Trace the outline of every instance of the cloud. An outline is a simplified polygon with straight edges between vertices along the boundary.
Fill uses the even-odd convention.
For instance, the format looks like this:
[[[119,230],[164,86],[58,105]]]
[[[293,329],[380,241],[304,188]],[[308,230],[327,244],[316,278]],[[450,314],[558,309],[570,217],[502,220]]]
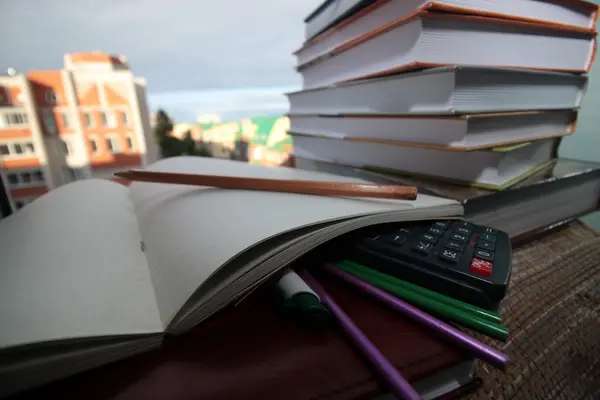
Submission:
[[[180,91],[150,94],[149,102],[152,109],[163,108],[174,117],[176,121],[193,121],[198,114],[205,114],[216,113],[221,114],[224,119],[234,119],[258,115],[279,114],[285,113],[290,105],[284,93],[299,89],[297,86],[281,86],[270,88],[258,88],[230,89],[199,91]]]
[[[249,87],[269,87],[297,85],[300,80],[294,69],[294,59],[291,54],[303,41],[303,20],[322,0],[238,0],[222,1],[200,0],[63,0],[51,1],[29,0],[2,0],[4,23],[0,25],[0,34],[4,39],[0,56],[0,68],[14,67],[19,70],[57,68],[62,65],[62,56],[65,52],[99,50],[127,56],[135,74],[147,77],[150,92]]]

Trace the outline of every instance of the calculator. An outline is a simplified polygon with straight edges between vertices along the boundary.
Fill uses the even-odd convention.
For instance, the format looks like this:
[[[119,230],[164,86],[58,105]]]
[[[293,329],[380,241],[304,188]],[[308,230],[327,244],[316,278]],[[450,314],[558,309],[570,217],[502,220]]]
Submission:
[[[502,231],[461,220],[434,220],[382,225],[362,232],[360,236],[355,236],[351,245],[347,247],[345,258],[373,269],[434,291],[492,311],[497,311],[509,285],[512,265],[511,245],[509,235]]]

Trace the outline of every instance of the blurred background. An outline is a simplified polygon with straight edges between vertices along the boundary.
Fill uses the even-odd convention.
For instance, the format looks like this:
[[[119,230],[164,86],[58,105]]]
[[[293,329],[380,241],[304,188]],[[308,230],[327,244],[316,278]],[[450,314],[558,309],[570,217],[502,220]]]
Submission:
[[[266,0],[223,2],[185,0],[158,1],[82,0],[37,1],[31,0],[4,0],[0,6],[4,21],[0,26],[0,33],[4,39],[0,56],[0,66],[6,74],[4,86],[8,92],[0,95],[9,104],[13,93],[15,102],[28,103],[19,90],[19,76],[25,76],[30,83],[32,99],[43,97],[42,103],[32,101],[41,113],[46,100],[51,101],[54,111],[45,116],[45,121],[57,135],[56,149],[47,149],[38,174],[34,169],[29,181],[23,183],[17,205],[24,205],[51,187],[73,179],[110,175],[119,168],[137,166],[152,151],[152,142],[158,138],[143,136],[145,120],[168,137],[162,150],[178,154],[195,151],[202,155],[239,159],[266,165],[284,165],[293,144],[286,131],[290,125],[285,116],[288,105],[284,93],[300,89],[300,77],[294,70],[293,52],[303,40],[303,18],[319,4],[321,0],[284,1]],[[600,65],[596,63],[591,73],[589,89],[579,120],[577,134],[565,139],[560,150],[560,156],[600,161],[600,140],[594,120],[600,109]],[[84,113],[88,125],[80,128],[92,138],[88,144],[68,136],[79,128],[69,126],[70,113]],[[50,88],[62,79],[72,83],[73,94],[56,92],[55,98],[44,97],[44,87]],[[138,100],[131,104],[122,100],[130,82]],[[7,153],[34,147],[25,141],[3,150]],[[78,97],[88,109],[76,109],[69,105],[70,96]],[[585,218],[587,222],[600,229],[600,213]],[[30,184],[43,175],[48,182],[31,191]],[[31,165],[20,159],[12,162],[22,168]],[[57,161],[61,150],[67,155],[67,161]],[[20,184],[17,180],[6,184]]]

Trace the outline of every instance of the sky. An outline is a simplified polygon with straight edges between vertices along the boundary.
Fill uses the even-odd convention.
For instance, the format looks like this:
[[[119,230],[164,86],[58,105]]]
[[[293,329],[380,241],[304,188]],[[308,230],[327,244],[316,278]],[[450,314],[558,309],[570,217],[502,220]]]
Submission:
[[[282,93],[298,89],[301,81],[294,69],[294,58],[291,53],[301,45],[304,31],[303,20],[323,0],[215,0],[0,0],[0,11],[4,21],[0,26],[0,34],[3,39],[0,54],[0,71],[11,67],[23,72],[30,69],[56,69],[62,66],[64,53],[97,50],[126,56],[134,73],[147,79],[150,105],[154,108],[162,107],[178,120],[193,120],[196,114],[221,112],[225,119],[285,112],[288,103]]]

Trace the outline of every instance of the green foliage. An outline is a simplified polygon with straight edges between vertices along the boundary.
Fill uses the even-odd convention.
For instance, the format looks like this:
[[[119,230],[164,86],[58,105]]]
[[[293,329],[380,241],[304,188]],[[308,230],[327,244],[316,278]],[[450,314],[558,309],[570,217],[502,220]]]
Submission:
[[[170,135],[173,128],[173,124],[169,116],[164,110],[160,109],[157,113],[157,118],[154,133],[156,140],[160,148],[162,158],[176,157],[182,155],[187,155],[209,157],[213,155],[203,146],[197,146],[189,131],[186,134],[183,140],[181,140]]]
[[[173,125],[171,120],[167,113],[163,110],[159,108],[157,115],[156,124],[154,128],[154,132],[157,143],[161,143],[162,140],[168,137],[173,128]]]

